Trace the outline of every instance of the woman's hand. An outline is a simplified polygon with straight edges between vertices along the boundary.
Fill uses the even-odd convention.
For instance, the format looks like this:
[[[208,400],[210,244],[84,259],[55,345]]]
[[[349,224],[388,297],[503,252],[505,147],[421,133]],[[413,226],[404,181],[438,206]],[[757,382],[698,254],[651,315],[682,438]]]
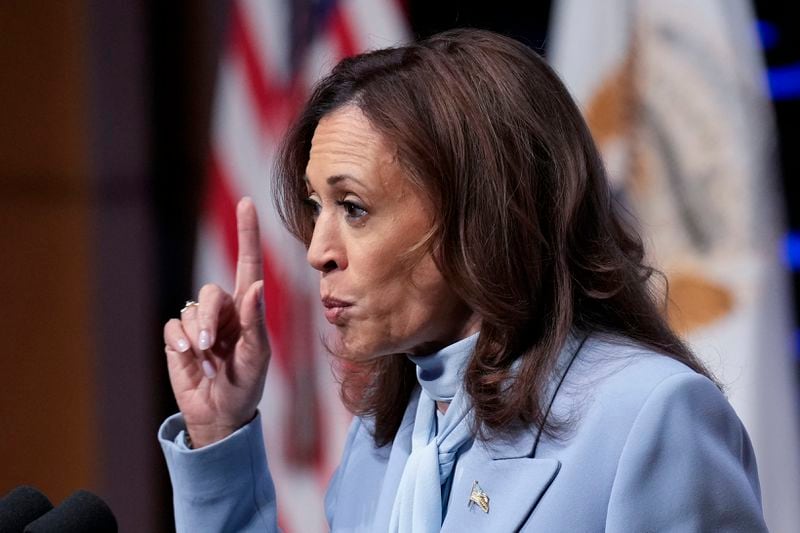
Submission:
[[[216,285],[208,284],[200,289],[197,305],[189,305],[181,314],[181,319],[171,319],[164,327],[165,348],[171,384],[179,408],[184,417],[193,446],[198,448],[223,439],[250,421],[255,416],[257,405],[262,395],[271,351],[265,326],[264,315],[261,245],[256,210],[251,198],[243,198],[237,206],[237,217],[239,250],[234,294],[230,295]]]

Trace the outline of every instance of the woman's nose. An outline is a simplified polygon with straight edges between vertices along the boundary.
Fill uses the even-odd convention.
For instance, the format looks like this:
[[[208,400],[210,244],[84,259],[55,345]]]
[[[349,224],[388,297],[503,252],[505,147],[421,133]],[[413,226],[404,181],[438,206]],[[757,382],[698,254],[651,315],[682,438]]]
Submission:
[[[335,221],[323,213],[318,219],[313,230],[312,238],[307,251],[307,260],[310,265],[324,274],[337,269],[342,269],[346,268],[346,256],[342,242]]]

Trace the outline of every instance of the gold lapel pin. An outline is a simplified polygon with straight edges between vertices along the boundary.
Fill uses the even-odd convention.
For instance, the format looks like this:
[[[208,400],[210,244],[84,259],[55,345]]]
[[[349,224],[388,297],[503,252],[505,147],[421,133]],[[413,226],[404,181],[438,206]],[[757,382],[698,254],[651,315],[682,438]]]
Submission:
[[[480,486],[477,480],[472,483],[473,484],[468,504],[470,507],[474,504],[478,506],[485,513],[489,513],[489,496],[483,490]]]

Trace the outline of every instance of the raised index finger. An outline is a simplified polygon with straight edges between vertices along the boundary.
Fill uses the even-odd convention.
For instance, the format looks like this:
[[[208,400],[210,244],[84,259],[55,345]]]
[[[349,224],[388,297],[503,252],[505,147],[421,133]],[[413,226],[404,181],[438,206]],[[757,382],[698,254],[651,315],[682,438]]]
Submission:
[[[244,197],[239,202],[237,207],[238,255],[234,296],[237,301],[241,298],[251,285],[263,277],[263,268],[260,237],[257,214],[252,198]]]

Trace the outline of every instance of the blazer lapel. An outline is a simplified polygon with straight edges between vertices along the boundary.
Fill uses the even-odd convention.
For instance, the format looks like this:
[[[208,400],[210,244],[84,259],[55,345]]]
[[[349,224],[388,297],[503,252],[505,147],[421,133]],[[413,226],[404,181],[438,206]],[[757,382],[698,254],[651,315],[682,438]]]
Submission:
[[[331,526],[331,531],[365,532],[388,531],[395,495],[406,463],[411,450],[411,437],[419,393],[413,393],[402,422],[391,447],[376,448],[368,421],[364,422],[352,443],[348,463],[339,467],[344,469],[341,481],[337,489],[336,511]]]
[[[559,471],[560,461],[548,458],[531,458],[534,437],[527,431],[511,442],[487,444],[478,441],[460,455],[452,487],[446,516],[441,532],[495,532],[499,533],[517,531],[522,527]],[[484,512],[479,505],[470,502],[470,497],[479,488],[488,498],[488,512]]]

